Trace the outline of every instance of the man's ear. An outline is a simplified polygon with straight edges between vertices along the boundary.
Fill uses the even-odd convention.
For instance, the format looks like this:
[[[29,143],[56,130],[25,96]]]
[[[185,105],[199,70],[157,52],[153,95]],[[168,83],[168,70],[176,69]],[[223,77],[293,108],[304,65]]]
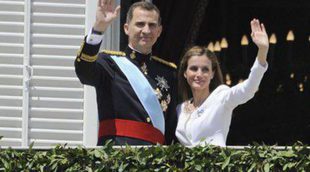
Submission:
[[[158,34],[158,38],[161,34],[162,32],[162,25],[160,25],[159,27]]]
[[[128,35],[128,31],[129,33],[128,28],[129,28],[127,23],[125,23],[124,26],[124,31],[126,35]]]

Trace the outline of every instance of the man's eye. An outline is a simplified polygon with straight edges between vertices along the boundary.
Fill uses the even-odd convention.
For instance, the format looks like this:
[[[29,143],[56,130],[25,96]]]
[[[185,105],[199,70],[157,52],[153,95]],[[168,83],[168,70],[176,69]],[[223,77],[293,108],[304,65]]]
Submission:
[[[142,23],[139,22],[135,24],[137,25],[136,26],[140,27],[144,27],[144,23],[140,22]]]
[[[157,26],[157,24],[156,23],[153,23],[149,24],[149,27],[152,28],[156,28]]]

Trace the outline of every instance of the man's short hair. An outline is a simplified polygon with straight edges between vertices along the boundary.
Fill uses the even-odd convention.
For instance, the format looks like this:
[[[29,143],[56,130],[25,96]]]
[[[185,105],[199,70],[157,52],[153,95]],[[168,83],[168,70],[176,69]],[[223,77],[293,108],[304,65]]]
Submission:
[[[128,23],[132,20],[133,16],[133,13],[135,9],[139,7],[140,8],[144,10],[150,11],[154,11],[153,10],[157,13],[159,17],[158,18],[158,24],[161,25],[161,21],[160,12],[159,10],[153,3],[145,1],[140,1],[142,2],[137,2],[131,5],[127,13],[126,22],[127,23]]]

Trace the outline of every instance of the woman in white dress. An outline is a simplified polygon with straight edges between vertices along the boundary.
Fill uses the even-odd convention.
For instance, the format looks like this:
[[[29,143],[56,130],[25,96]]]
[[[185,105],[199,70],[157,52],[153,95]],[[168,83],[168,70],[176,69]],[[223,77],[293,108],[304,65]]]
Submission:
[[[177,107],[178,117],[178,122],[176,132],[176,136],[181,143],[186,146],[193,146],[209,144],[220,146],[226,146],[226,140],[230,125],[231,122],[232,112],[235,107],[246,102],[253,97],[259,86],[261,80],[268,66],[266,60],[269,46],[268,37],[264,25],[260,23],[258,19],[254,19],[250,22],[252,34],[251,35],[252,40],[258,48],[257,56],[247,80],[230,88],[223,84],[222,73],[217,59],[215,55],[204,47],[197,46],[193,47],[187,51],[181,61],[179,75],[179,90],[181,93],[184,102]]]

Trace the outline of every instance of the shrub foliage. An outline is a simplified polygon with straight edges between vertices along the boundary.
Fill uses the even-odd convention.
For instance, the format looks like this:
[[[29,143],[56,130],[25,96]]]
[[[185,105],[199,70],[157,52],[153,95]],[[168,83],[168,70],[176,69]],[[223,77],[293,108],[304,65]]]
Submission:
[[[212,146],[190,148],[177,144],[169,146],[135,147],[126,146],[116,148],[110,143],[108,143],[100,148],[95,148],[89,149],[82,147],[76,147],[74,148],[60,145],[48,150],[36,150],[31,147],[25,150],[7,149],[0,149],[0,171],[40,171],[44,172],[55,171],[83,171],[88,172],[97,171],[95,172],[104,171],[164,171],[228,171],[238,171],[242,172],[247,171],[266,171],[310,171],[310,149],[301,143],[297,143],[291,147],[287,147],[279,149],[273,146],[260,145],[256,144],[252,146],[243,149],[223,148]]]

